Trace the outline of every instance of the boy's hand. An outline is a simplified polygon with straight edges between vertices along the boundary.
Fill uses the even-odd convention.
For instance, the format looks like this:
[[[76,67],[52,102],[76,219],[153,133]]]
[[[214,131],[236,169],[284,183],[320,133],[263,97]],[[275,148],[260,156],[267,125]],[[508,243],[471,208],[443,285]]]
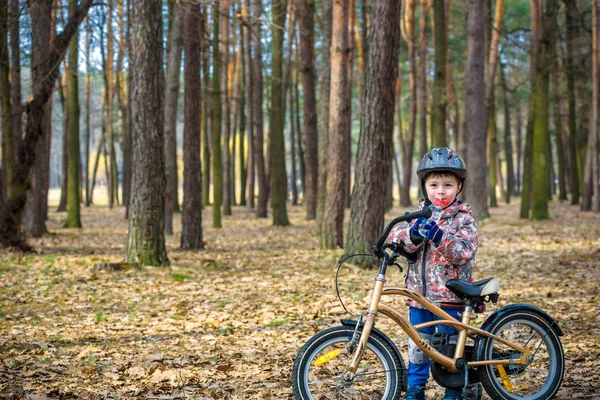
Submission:
[[[426,238],[432,242],[437,246],[441,243],[444,232],[434,221],[429,220],[424,223],[423,230],[427,231]]]
[[[425,223],[426,219],[422,217],[417,219],[413,225],[410,230],[410,237],[412,242],[416,245],[420,243],[424,238],[423,237],[419,232],[419,229],[423,223]]]

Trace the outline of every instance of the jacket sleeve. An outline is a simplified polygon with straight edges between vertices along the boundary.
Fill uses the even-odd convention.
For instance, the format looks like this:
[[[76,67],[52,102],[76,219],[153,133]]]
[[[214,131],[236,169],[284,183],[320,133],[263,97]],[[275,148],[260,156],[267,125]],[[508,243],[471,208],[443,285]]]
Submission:
[[[478,246],[477,227],[473,218],[470,214],[466,214],[456,233],[445,232],[442,238],[440,245],[436,247],[437,251],[446,259],[455,265],[464,265],[471,261],[475,256]]]
[[[386,239],[386,242],[392,242],[395,240],[398,242],[403,242],[405,245],[405,250],[410,253],[416,252],[421,246],[422,248],[423,243],[419,243],[418,245],[415,245],[410,238],[410,234],[411,224],[407,223],[402,223],[404,224],[397,225],[390,233]]]

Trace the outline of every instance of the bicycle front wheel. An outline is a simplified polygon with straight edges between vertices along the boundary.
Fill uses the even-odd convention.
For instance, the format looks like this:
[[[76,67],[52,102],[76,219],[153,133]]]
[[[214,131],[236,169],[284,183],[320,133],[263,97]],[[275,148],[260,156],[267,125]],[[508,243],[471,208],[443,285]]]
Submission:
[[[346,399],[375,399],[394,400],[400,398],[401,390],[399,382],[399,377],[402,370],[402,365],[395,350],[377,333],[371,332],[366,349],[358,368],[355,379],[347,383],[343,378],[351,361],[352,355],[350,346],[354,333],[354,328],[342,326],[328,329],[319,333],[312,338],[303,346],[294,362],[292,377],[294,395],[297,400]]]
[[[490,365],[479,369],[480,380],[489,396],[495,400],[539,400],[552,398],[556,393],[561,385],[564,373],[564,355],[561,343],[557,334],[543,317],[533,312],[519,310],[508,314],[497,321],[489,328],[489,332],[499,337],[529,350],[533,353],[533,359],[529,365]],[[520,357],[521,353],[491,338],[485,337],[483,345],[484,360],[515,359]]]

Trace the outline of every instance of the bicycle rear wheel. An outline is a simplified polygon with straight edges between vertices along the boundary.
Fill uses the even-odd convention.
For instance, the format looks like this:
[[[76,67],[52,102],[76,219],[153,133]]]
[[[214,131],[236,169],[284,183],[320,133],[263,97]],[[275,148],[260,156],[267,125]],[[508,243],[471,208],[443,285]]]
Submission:
[[[294,395],[295,399],[304,400],[339,399],[375,399],[394,400],[400,398],[401,390],[399,382],[399,372],[402,368],[402,364],[398,358],[395,351],[379,334],[372,332],[354,380],[350,382],[346,382],[343,377],[351,361],[352,354],[349,348],[354,332],[352,327],[341,326],[328,329],[319,333],[312,338],[303,346],[294,362],[292,377]]]
[[[553,397],[560,387],[564,373],[564,356],[562,346],[556,333],[544,318],[533,312],[520,310],[509,313],[489,327],[489,332],[512,343],[517,344],[533,352],[533,359],[529,365],[514,365],[504,366],[492,365],[479,368],[479,374],[480,380],[489,396],[496,400],[534,400],[549,399]],[[485,337],[483,345],[483,360],[514,359],[521,357],[521,353],[491,338]]]

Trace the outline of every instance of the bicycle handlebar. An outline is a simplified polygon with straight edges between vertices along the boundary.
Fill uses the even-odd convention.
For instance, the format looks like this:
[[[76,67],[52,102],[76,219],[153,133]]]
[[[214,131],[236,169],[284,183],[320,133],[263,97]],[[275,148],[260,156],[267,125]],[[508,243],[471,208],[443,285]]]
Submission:
[[[430,207],[425,207],[418,211],[411,212],[407,212],[403,215],[395,218],[387,225],[379,239],[372,247],[373,254],[379,258],[381,257],[377,254],[381,254],[382,248],[383,243],[384,245],[385,240],[391,231],[393,227],[399,223],[409,221],[423,217],[424,218],[428,218],[432,215],[432,211]]]

